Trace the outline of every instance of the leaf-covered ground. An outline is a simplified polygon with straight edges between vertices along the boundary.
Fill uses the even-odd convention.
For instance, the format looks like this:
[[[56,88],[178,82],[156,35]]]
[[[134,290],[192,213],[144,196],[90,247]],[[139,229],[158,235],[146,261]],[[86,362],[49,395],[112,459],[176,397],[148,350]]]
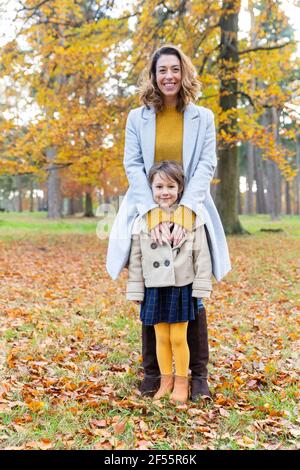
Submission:
[[[257,235],[228,238],[234,270],[221,283],[215,284],[212,298],[206,302],[209,327],[210,356],[209,379],[214,401],[174,407],[167,400],[160,402],[139,396],[137,388],[141,375],[141,327],[138,316],[138,307],[124,300],[126,274],[117,282],[111,281],[105,270],[106,243],[97,239],[94,233],[37,234],[31,237],[0,239],[0,356],[1,366],[0,399],[0,449],[292,449],[299,448],[300,427],[299,410],[299,375],[300,361],[299,304],[297,300],[297,265],[299,261],[299,239],[286,233]]]

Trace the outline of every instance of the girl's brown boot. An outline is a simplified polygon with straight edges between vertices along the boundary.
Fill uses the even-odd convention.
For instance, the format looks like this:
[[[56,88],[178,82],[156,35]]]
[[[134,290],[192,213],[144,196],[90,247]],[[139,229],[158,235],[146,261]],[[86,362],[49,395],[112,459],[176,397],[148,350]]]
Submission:
[[[173,391],[170,398],[172,402],[179,402],[183,403],[187,402],[188,398],[188,390],[189,386],[188,379],[187,377],[177,376],[175,374],[175,378]]]
[[[172,374],[169,375],[161,375],[160,383],[160,387],[156,394],[154,395],[154,399],[159,399],[172,392],[174,382],[174,378]]]

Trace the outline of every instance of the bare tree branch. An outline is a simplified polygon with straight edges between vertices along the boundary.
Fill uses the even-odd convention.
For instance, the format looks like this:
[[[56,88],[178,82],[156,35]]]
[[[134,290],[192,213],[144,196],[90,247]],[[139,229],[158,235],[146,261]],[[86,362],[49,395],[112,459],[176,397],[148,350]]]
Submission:
[[[175,14],[177,12],[173,10],[168,7],[163,0],[157,5],[163,5],[163,6],[167,11],[167,12],[171,14]]]
[[[58,163],[50,164],[52,165],[43,169],[46,171],[52,171],[58,169],[62,169],[69,166],[73,164],[73,162],[70,162],[66,163]]]
[[[202,63],[202,64],[199,70],[199,75],[201,75],[202,74],[207,61],[210,57],[210,55],[218,49],[220,48],[220,44],[219,44],[214,48],[213,48],[209,53],[205,55],[203,60]]]
[[[236,95],[241,95],[247,98],[255,110],[256,108],[252,98],[246,93],[240,90],[236,92],[232,92],[231,94]],[[217,97],[219,96],[218,92],[217,94],[210,95],[208,96],[200,97],[199,100],[205,100]]]
[[[280,49],[286,47],[286,46],[291,44],[295,44],[295,41],[291,41],[281,45],[265,47],[261,46],[262,47],[258,47],[247,49],[242,51],[238,51],[236,52],[240,55],[251,52],[261,50],[269,50]]]
[[[240,90],[236,91],[238,92],[231,93],[237,95],[241,95],[247,98],[254,109],[256,109],[256,107],[251,97],[246,93]]]
[[[35,10],[39,8],[43,5],[47,3],[53,1],[51,0],[43,0],[38,4],[37,4],[32,7],[28,7],[21,3],[23,8],[17,11],[18,13],[25,10],[28,11]]]

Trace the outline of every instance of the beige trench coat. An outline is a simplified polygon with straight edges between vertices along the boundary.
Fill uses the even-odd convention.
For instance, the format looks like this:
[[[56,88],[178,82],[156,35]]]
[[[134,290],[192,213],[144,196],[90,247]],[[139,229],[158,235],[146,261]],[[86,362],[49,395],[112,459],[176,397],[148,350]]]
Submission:
[[[132,232],[132,240],[129,260],[128,279],[126,296],[127,300],[135,300],[142,301],[144,297],[144,287],[150,287],[183,286],[192,283],[192,296],[198,298],[209,297],[212,289],[212,265],[210,253],[206,236],[205,226],[201,217],[197,216],[192,233],[188,232],[181,242],[175,247],[171,246],[167,239],[163,238],[163,244],[162,246],[152,241],[150,234],[148,231],[145,217],[139,218],[135,221]]]

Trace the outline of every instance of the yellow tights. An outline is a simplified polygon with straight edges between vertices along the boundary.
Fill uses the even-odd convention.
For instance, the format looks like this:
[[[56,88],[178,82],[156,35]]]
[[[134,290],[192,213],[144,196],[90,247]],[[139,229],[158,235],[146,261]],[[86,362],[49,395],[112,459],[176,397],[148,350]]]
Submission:
[[[186,377],[188,376],[189,359],[190,355],[187,340],[187,332],[188,322],[182,322],[180,323],[159,323],[154,325],[156,337],[156,348],[157,358],[161,374],[166,375],[172,374],[172,351],[174,356],[175,368],[175,374],[179,376]]]

